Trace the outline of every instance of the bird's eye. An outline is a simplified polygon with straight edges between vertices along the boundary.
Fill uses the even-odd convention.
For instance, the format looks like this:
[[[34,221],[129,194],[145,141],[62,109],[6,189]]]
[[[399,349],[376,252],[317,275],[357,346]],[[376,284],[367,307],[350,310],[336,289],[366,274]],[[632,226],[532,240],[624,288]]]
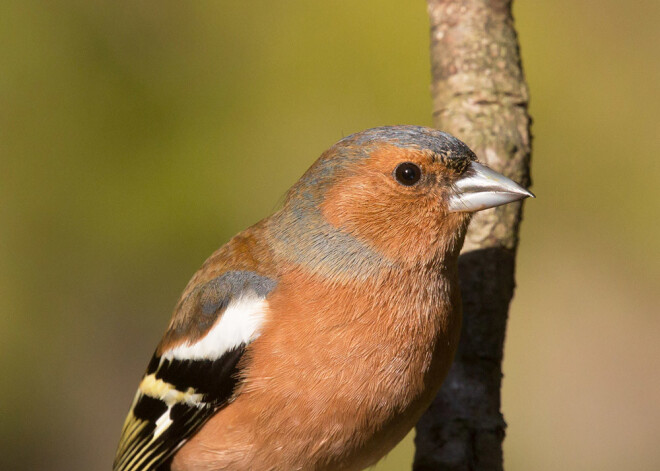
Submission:
[[[400,183],[406,186],[411,186],[415,184],[420,180],[421,176],[421,170],[418,166],[413,163],[409,162],[405,162],[397,166],[394,173],[396,180]]]

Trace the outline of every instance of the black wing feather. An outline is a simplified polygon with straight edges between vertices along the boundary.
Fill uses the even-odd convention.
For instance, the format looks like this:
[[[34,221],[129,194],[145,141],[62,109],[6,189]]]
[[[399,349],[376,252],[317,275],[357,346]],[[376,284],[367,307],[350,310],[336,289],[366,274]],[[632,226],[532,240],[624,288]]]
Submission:
[[[145,373],[145,378],[150,377],[148,384],[157,383],[160,388],[141,386],[131,411],[125,422],[114,466],[114,471],[123,471],[152,470],[166,461],[216,412],[230,401],[239,379],[238,363],[245,350],[244,345],[237,349],[227,352],[217,360],[179,360],[171,359],[159,361],[160,365],[155,371]],[[162,391],[162,385],[166,385],[171,395],[180,395],[182,400],[169,405],[163,398],[153,397]],[[165,422],[172,423],[156,436],[159,420]],[[199,399],[193,402],[194,397]]]

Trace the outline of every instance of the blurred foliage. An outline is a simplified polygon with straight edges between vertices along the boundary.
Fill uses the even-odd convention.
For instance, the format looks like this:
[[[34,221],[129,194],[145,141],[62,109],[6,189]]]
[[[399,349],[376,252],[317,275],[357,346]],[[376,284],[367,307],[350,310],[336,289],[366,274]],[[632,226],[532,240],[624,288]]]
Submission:
[[[119,432],[139,378],[186,281],[208,255],[232,235],[273,211],[284,193],[322,151],[344,135],[376,125],[404,123],[430,125],[428,26],[424,2],[383,1],[169,2],[7,0],[0,4],[0,366],[0,470],[109,470]],[[655,470],[660,464],[657,438],[660,434],[660,331],[658,283],[660,272],[658,93],[660,1],[566,0],[539,2],[516,0],[515,9],[525,68],[531,88],[535,138],[533,169],[536,200],[527,203],[519,256],[517,297],[512,310],[506,353],[503,404],[509,428],[504,452],[507,470]],[[409,468],[413,446],[410,437],[377,467],[380,471]]]

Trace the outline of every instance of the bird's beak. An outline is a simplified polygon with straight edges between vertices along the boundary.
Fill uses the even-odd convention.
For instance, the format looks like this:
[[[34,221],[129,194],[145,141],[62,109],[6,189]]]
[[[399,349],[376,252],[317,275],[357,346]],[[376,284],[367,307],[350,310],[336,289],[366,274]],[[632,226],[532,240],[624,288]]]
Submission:
[[[454,184],[453,191],[450,197],[448,205],[450,212],[474,212],[520,200],[529,197],[535,197],[532,193],[512,180],[477,162],[472,162],[467,170]]]

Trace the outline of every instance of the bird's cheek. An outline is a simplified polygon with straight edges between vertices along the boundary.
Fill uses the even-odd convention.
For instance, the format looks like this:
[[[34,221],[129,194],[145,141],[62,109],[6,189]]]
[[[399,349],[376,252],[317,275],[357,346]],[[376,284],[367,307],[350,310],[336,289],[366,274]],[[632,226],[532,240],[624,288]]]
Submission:
[[[363,172],[356,171],[356,175],[346,177],[328,189],[320,208],[325,220],[335,227],[349,232],[353,232],[363,226],[370,224],[373,215],[368,215],[374,202],[380,199],[378,187],[372,183],[370,179],[363,176]]]
[[[344,197],[329,199],[324,202],[322,210],[325,218],[329,223],[341,230],[347,232],[357,239],[374,249],[390,260],[413,261],[425,258],[435,251],[432,246],[439,238],[437,221],[440,217],[437,211],[437,205],[429,198],[388,197],[381,194],[380,197],[371,197],[370,199],[350,200]]]

